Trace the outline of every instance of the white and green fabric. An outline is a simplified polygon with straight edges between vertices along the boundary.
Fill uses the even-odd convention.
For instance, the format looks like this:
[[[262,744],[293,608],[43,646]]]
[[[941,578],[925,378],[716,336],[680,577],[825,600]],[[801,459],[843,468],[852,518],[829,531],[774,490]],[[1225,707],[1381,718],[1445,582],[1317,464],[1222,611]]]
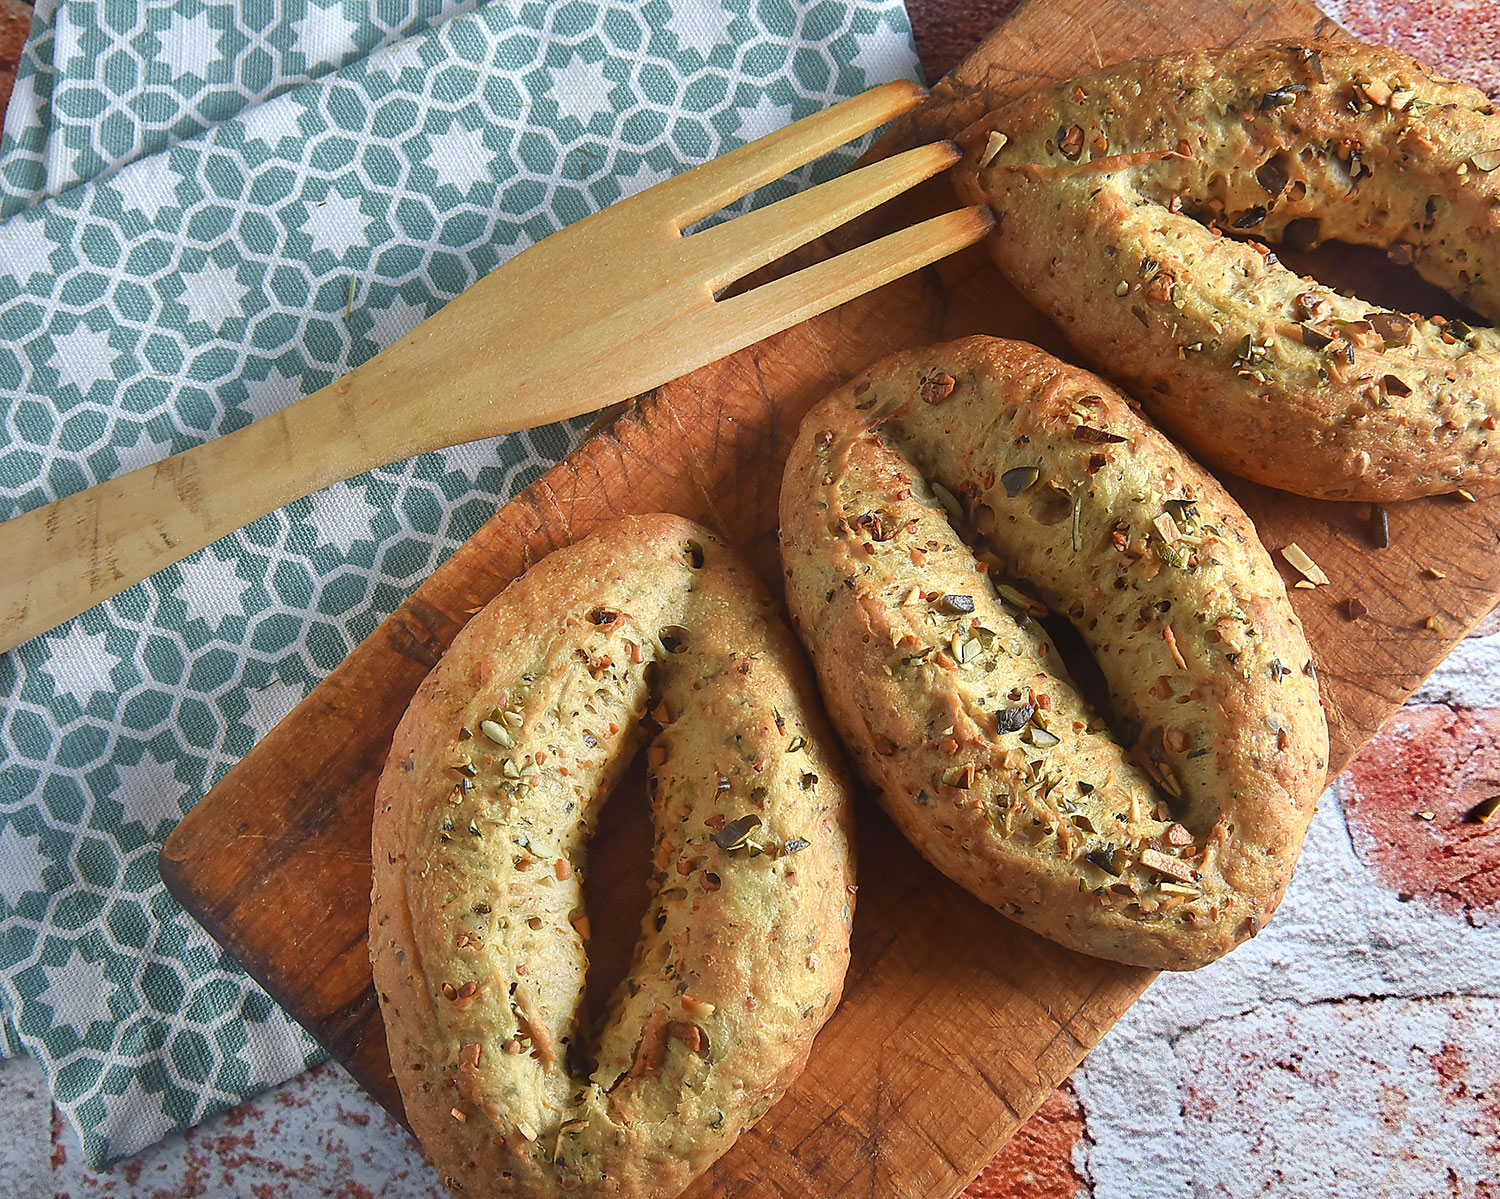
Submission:
[[[238,427],[327,382],[388,344],[500,261],[562,225],[683,168],[873,84],[917,71],[901,0],[571,0],[454,5],[345,0],[63,0],[42,4],[0,144],[0,519]],[[169,898],[157,876],[156,849],[181,815],[495,508],[576,442],[582,421],[441,452],[373,472],[288,506],[0,660],[0,1053],[29,1052],[40,1061],[92,1164],[124,1155],[302,1069],[319,1051]]]

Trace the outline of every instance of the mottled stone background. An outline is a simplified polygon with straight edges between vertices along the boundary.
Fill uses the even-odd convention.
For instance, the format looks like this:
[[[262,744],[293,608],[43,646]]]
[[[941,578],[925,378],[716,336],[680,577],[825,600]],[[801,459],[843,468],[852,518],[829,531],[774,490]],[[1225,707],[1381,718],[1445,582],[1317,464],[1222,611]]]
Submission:
[[[1161,980],[968,1190],[975,1199],[1175,1199],[1193,1196],[1350,1197],[1424,1195],[1500,1199],[1500,821],[1465,823],[1464,813],[1500,788],[1500,622],[1492,617],[1478,629],[1343,776],[1325,799],[1283,910],[1264,937],[1207,971]],[[34,1067],[23,1059],[0,1064],[0,1199],[40,1196],[225,1196],[266,1199],[282,1196],[412,1197],[444,1194],[410,1139],[334,1066],[322,1066],[225,1115],[103,1172],[84,1171]],[[1324,6],[1357,34],[1407,50],[1500,96],[1500,7],[1484,0],[1344,0]],[[978,0],[909,0],[925,66],[935,78],[1011,5]],[[0,107],[7,98],[31,13],[22,0],[0,0]]]

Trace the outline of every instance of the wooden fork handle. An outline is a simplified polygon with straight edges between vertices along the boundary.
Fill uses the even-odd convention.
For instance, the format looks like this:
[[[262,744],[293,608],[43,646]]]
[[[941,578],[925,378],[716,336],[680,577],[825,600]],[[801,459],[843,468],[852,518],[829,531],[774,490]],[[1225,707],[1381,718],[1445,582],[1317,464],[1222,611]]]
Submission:
[[[370,451],[355,425],[337,420],[341,399],[335,385],[236,431],[0,523],[0,653],[50,629],[265,514],[334,481],[393,459]]]

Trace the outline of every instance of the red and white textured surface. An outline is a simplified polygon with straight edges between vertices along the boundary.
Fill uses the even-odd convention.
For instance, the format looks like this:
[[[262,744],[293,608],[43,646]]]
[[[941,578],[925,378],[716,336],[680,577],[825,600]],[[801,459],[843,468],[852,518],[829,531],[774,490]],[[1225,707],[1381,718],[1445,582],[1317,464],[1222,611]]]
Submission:
[[[1500,96],[1500,7],[1491,0],[1326,0],[1320,6],[1358,37],[1393,47],[1420,58],[1447,73],[1473,83],[1493,96]]]
[[[1171,1199],[1258,1196],[1292,1199],[1422,1195],[1500,1199],[1500,816],[1481,825],[1463,819],[1476,802],[1500,791],[1500,622],[1492,618],[1465,642],[1324,798],[1286,902],[1264,936],[1204,972],[1161,979],[968,1190],[973,1199]],[[398,1199],[444,1195],[413,1142],[335,1067],[324,1066],[106,1172],[85,1171],[34,1070],[25,1060],[0,1064],[0,1199],[38,1196],[273,1199],[313,1195]],[[1358,35],[1397,46],[1500,95],[1500,5],[1490,0],[1340,0],[1323,6]],[[0,90],[9,58],[19,0],[0,0]],[[942,0],[913,0],[916,23],[937,19]],[[929,74],[951,64],[928,61]]]

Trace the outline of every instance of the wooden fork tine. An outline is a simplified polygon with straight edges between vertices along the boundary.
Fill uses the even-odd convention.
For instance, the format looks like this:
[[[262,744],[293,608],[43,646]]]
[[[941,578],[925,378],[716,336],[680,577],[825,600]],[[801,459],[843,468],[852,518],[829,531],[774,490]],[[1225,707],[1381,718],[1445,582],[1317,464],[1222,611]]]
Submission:
[[[729,329],[745,333],[744,345],[809,318],[921,268],[981,240],[993,228],[995,217],[988,207],[980,205],[947,213],[901,230],[715,304],[709,311]]]
[[[941,145],[919,149],[771,209],[683,239],[680,228],[915,106],[926,92],[904,81],[874,89],[576,223],[504,263],[413,331],[340,379],[256,422],[165,460],[0,523],[0,560],[21,568],[0,572],[0,652],[36,635],[285,503],[338,479],[417,453],[593,410],[710,362],[978,241],[994,222],[986,208],[948,213],[719,303],[705,282],[766,263],[947,165],[951,152]],[[583,263],[586,288],[559,288],[558,281]]]
[[[688,237],[683,244],[686,258],[702,276],[713,291],[836,228],[959,161],[962,151],[951,141],[921,146],[875,163]]]
[[[680,230],[789,172],[911,110],[927,96],[926,90],[912,81],[900,80],[880,86],[813,114],[655,186],[650,190],[623,203],[639,210],[647,203]]]

